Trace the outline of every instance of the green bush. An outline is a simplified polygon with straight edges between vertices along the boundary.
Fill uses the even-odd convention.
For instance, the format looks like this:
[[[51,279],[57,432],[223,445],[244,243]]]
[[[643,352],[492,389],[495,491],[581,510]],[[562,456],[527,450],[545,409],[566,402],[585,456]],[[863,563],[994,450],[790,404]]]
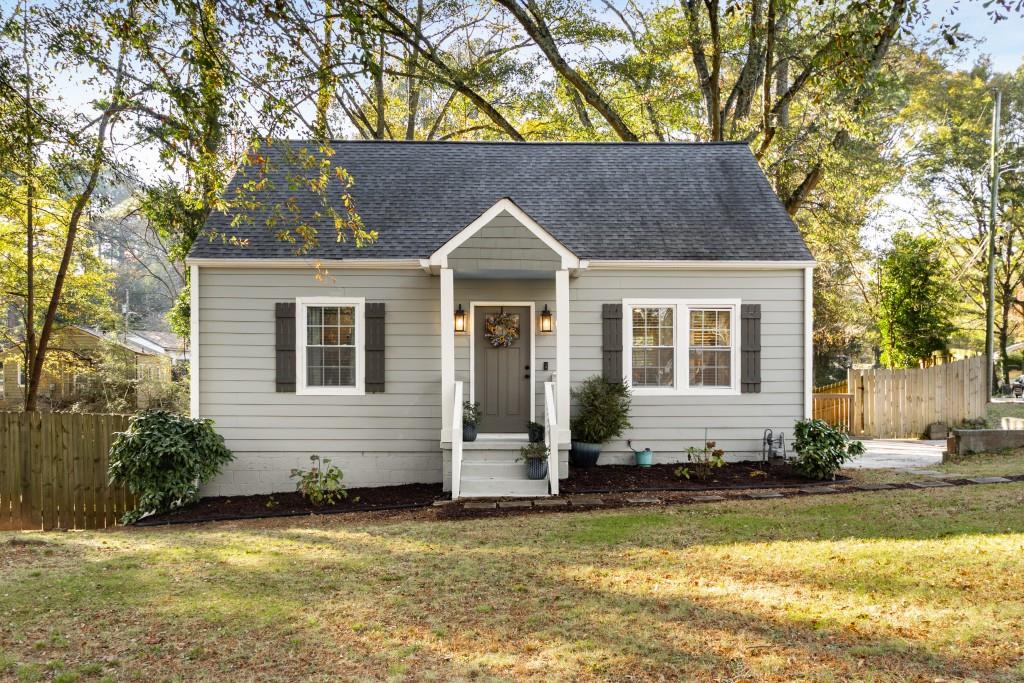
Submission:
[[[631,424],[629,418],[631,399],[629,389],[624,383],[610,383],[600,376],[594,376],[587,379],[580,385],[572,390],[572,398],[577,402],[577,415],[571,419],[570,425],[573,440],[580,442],[602,444],[622,434]]]
[[[860,441],[851,441],[845,433],[831,426],[823,420],[804,420],[795,423],[795,449],[798,454],[793,467],[804,476],[817,480],[833,479],[844,463],[863,453],[865,448]]]
[[[480,402],[476,402],[464,401],[463,406],[463,423],[466,425],[474,426],[478,425],[481,414]]]
[[[550,452],[548,447],[544,443],[538,442],[533,442],[521,447],[520,454],[516,461],[543,460],[548,458]]]
[[[343,472],[339,467],[331,465],[331,459],[322,459],[315,454],[309,457],[313,464],[311,470],[293,469],[290,476],[294,478],[298,478],[297,489],[305,498],[315,505],[333,504],[339,500],[347,497],[347,492],[342,482]]]
[[[207,419],[192,419],[166,411],[144,411],[132,417],[127,430],[118,434],[110,450],[109,478],[114,485],[124,486],[140,500],[137,509],[123,515],[124,524],[131,523],[149,513],[161,513],[195,501],[199,496],[199,487],[220,472],[222,466],[234,459],[231,451],[227,449],[221,436],[214,430],[212,421]]]

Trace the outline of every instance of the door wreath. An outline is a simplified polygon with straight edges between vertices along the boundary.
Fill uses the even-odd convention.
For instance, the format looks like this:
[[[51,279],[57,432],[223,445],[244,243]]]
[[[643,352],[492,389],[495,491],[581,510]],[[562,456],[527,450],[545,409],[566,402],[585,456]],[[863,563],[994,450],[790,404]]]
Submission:
[[[519,318],[518,314],[500,312],[499,314],[487,316],[484,321],[484,337],[494,348],[506,348],[511,346],[520,336]]]

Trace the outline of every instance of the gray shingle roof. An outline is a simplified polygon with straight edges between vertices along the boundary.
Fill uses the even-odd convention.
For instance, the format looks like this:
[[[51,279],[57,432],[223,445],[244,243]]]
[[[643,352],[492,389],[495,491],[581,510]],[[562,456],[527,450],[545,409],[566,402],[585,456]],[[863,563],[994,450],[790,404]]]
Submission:
[[[733,260],[810,260],[810,255],[799,232],[771,188],[746,144],[716,144],[391,142],[344,141],[331,143],[336,154],[331,162],[348,170],[355,180],[351,193],[364,224],[380,233],[378,243],[362,248],[336,241],[333,225],[325,218],[318,223],[319,244],[310,255],[327,259],[380,258],[425,258],[497,202],[507,196],[582,259]],[[206,225],[211,231],[247,239],[247,247],[201,237],[191,250],[191,257],[224,258],[295,258],[295,245],[278,240],[266,222],[271,208],[292,198],[308,217],[315,211],[318,196],[290,185],[287,178],[295,179],[295,149],[317,150],[315,142],[278,141],[260,150],[270,162],[267,171],[271,187],[258,196],[259,207],[246,211],[248,220],[231,227],[233,215],[214,212]],[[258,177],[256,167],[243,167],[232,181],[232,188]]]

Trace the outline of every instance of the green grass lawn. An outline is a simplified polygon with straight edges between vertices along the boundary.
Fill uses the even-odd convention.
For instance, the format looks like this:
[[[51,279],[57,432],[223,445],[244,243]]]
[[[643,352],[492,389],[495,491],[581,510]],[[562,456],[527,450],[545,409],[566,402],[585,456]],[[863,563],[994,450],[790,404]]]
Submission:
[[[431,511],[376,518],[340,516],[163,528],[0,536],[0,677],[16,680],[500,680],[929,681],[938,680],[1021,681],[1024,669],[1024,483],[936,490],[884,492],[570,514],[565,513],[455,522],[431,521]]]

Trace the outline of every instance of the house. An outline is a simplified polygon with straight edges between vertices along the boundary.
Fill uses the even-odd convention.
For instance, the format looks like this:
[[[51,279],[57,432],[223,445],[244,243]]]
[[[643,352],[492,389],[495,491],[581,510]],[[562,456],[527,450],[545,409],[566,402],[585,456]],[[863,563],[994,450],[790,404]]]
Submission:
[[[128,341],[113,338],[84,326],[66,325],[55,330],[48,346],[48,362],[42,376],[38,396],[43,407],[56,407],[75,401],[81,389],[83,379],[100,359],[106,345],[110,344],[124,352],[134,365],[136,377],[144,382],[171,381],[171,364],[168,358]],[[19,344],[0,351],[0,410],[17,410],[23,406],[26,377],[23,352]],[[145,390],[136,393],[138,408],[145,408],[147,401]]]
[[[289,473],[316,453],[342,468],[349,486],[443,481],[456,496],[545,495],[569,474],[571,388],[596,373],[632,385],[632,428],[625,437],[656,452],[656,461],[682,461],[686,449],[712,439],[734,459],[760,458],[765,428],[790,434],[795,421],[811,414],[812,257],[746,144],[696,144],[332,142],[332,161],[355,178],[351,196],[366,227],[379,230],[379,241],[366,248],[335,240],[331,220],[321,218],[319,245],[305,255],[275,236],[280,216],[270,201],[249,206],[244,221],[231,212],[211,215],[207,228],[217,237],[198,240],[189,255],[193,344],[192,413],[213,419],[237,458],[208,488],[209,494],[252,494],[294,489]],[[276,142],[260,151],[268,163],[239,170],[230,187],[262,179],[265,196],[315,215],[318,198],[295,183],[297,150],[316,151],[314,143]],[[524,481],[523,465],[513,464],[530,419],[546,424],[553,442],[550,481]],[[461,441],[461,400],[482,403],[481,437],[471,444]],[[601,463],[628,463],[632,457],[624,439],[605,445]]]
[[[124,338],[133,344],[169,358],[173,364],[177,365],[189,362],[189,351],[187,341],[173,332],[157,330],[134,330],[127,333]]]

